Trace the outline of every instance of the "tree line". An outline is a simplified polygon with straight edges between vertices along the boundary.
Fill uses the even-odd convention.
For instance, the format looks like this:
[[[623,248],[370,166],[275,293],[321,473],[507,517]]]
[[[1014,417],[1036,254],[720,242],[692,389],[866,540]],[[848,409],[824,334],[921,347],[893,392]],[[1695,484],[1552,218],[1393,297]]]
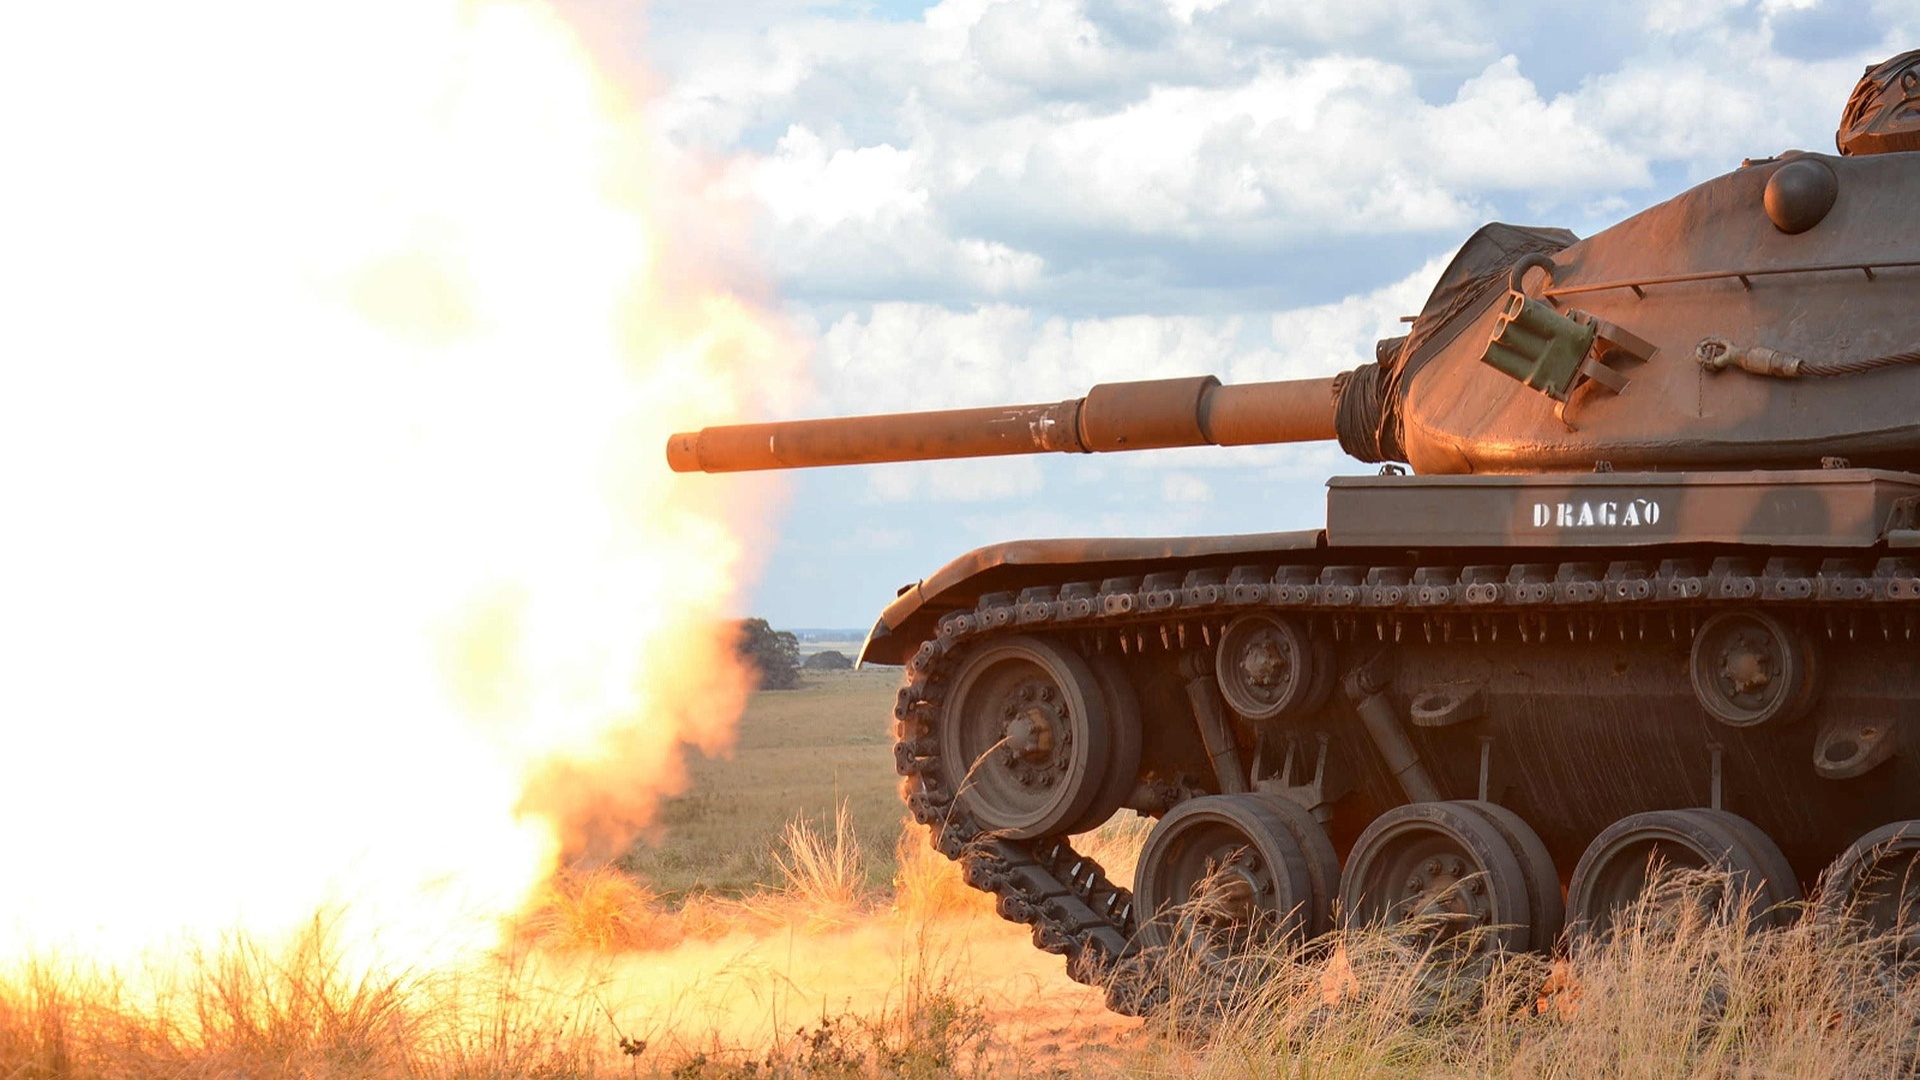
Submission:
[[[764,618],[748,618],[737,623],[736,653],[743,662],[756,673],[758,688],[776,690],[799,688],[801,670],[824,671],[850,669],[854,662],[838,650],[826,650],[801,659],[797,639],[792,632],[773,630]]]

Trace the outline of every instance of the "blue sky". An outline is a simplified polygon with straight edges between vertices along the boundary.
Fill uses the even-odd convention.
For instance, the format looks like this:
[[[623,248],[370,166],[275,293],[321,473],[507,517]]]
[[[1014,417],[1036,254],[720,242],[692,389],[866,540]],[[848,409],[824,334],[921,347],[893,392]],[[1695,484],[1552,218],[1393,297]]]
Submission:
[[[873,17],[895,21],[917,21],[930,4],[916,0],[873,0],[865,6]]]
[[[1097,381],[1211,373],[1231,382],[1328,374],[1371,359],[1372,343],[1416,309],[1453,247],[1486,220],[1564,226],[1584,235],[1753,157],[1793,148],[1829,151],[1841,105],[1865,65],[1920,43],[1920,11],[1884,0],[1639,0],[1581,7],[1500,0],[948,0],[941,3],[658,0],[637,46],[659,82],[651,113],[662,141],[710,169],[709,192],[743,209],[742,276],[757,278],[806,348],[810,391],[765,404],[769,415],[810,416],[1072,398]],[[898,588],[981,543],[1031,536],[1257,532],[1319,524],[1327,475],[1364,469],[1327,445],[836,469],[794,475],[745,611],[786,626],[866,626]]]

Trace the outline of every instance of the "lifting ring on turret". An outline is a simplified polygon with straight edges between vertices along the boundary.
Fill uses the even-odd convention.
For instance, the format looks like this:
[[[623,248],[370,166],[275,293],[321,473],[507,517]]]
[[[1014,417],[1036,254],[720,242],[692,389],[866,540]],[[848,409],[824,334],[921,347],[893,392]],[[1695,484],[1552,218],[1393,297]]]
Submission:
[[[1908,820],[1883,825],[1859,838],[1837,859],[1827,873],[1819,899],[1820,911],[1830,918],[1847,918],[1862,924],[1869,933],[1892,935],[1893,960],[1904,960],[1920,952],[1920,821]]]
[[[1135,907],[1143,938],[1149,945],[1189,945],[1208,961],[1219,962],[1272,942],[1318,936],[1329,928],[1331,904],[1339,881],[1339,860],[1324,830],[1306,809],[1282,796],[1260,793],[1195,797],[1174,808],[1155,826],[1140,854],[1135,885]]]
[[[1742,914],[1755,928],[1784,924],[1800,894],[1794,874],[1777,845],[1753,823],[1729,812],[1703,808],[1643,812],[1627,816],[1602,831],[1588,846],[1572,873],[1567,894],[1568,923],[1586,933],[1605,937],[1621,920],[1641,915],[1657,918],[1695,904],[1711,917],[1724,904],[1739,905]],[[1688,881],[1687,871],[1708,871],[1726,875],[1724,888],[1716,881]]]
[[[1546,275],[1545,286],[1550,287],[1557,268],[1549,256],[1536,252],[1524,256],[1516,262],[1510,272],[1509,283],[1510,292],[1524,295],[1524,279],[1528,270],[1537,268],[1543,270]]]
[[[985,828],[1018,840],[1066,833],[1088,814],[1106,786],[1113,742],[1105,687],[1088,662],[1070,649],[1041,637],[1017,636],[983,644],[959,664],[948,694],[946,716],[938,734],[942,763],[955,796]]]
[[[1771,614],[1754,610],[1723,611],[1710,617],[1695,635],[1690,666],[1692,685],[1701,707],[1719,722],[1734,727],[1753,727],[1773,721],[1792,721],[1810,710],[1819,692],[1817,652],[1810,637]]]
[[[1500,813],[1497,820],[1479,802],[1431,801],[1401,805],[1380,816],[1363,831],[1348,857],[1341,884],[1341,907],[1352,926],[1415,923],[1434,945],[1475,953],[1498,949],[1517,952],[1550,944],[1559,931],[1558,882],[1542,843],[1517,815]]]

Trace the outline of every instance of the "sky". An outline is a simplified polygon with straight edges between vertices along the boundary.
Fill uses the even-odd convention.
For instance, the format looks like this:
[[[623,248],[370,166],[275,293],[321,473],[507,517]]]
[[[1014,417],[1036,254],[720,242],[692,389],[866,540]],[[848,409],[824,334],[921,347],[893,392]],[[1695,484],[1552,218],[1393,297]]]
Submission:
[[[655,0],[645,12],[578,0],[653,73],[653,132],[730,227],[710,258],[785,317],[809,378],[765,404],[770,419],[1064,400],[1099,382],[1212,373],[1229,382],[1327,375],[1371,360],[1375,339],[1397,335],[1459,243],[1486,221],[1569,227],[1582,237],[1741,163],[1792,148],[1831,152],[1841,106],[1865,66],[1920,44],[1920,7],[1909,0],[1629,0],[1582,6],[1474,0]],[[1318,526],[1328,475],[1369,471],[1328,444],[838,468],[793,474],[782,505],[767,503],[772,538],[742,611],[786,627],[866,627],[899,589],[978,545],[1029,537],[1251,533]]]

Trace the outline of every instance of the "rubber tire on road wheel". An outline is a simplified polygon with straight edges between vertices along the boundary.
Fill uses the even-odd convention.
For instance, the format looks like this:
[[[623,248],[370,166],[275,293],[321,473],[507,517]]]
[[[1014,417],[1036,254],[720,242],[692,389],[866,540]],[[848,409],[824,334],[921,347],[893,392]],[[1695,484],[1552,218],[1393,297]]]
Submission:
[[[1830,919],[1849,918],[1865,924],[1870,932],[1883,933],[1901,930],[1900,952],[1910,953],[1920,946],[1920,891],[1920,820],[1903,820],[1883,825],[1861,836],[1829,867],[1818,903],[1822,915]],[[1899,878],[1900,890],[1912,904],[1895,901],[1894,908],[1905,907],[1909,910],[1903,917],[1898,910],[1880,911],[1878,903],[1870,908],[1862,905],[1862,891],[1874,882],[1889,880],[1877,874],[1883,863],[1898,863],[1904,860],[1907,866],[1890,868]]]
[[[1573,871],[1567,895],[1568,919],[1578,932],[1603,936],[1611,931],[1615,914],[1632,903],[1647,884],[1648,862],[1657,855],[1672,869],[1715,869],[1732,874],[1734,887],[1755,889],[1755,903],[1749,917],[1756,927],[1779,925],[1791,918],[1790,904],[1799,898],[1799,888],[1783,853],[1756,825],[1728,812],[1702,808],[1640,812],[1614,822],[1590,843]]]
[[[1333,906],[1339,895],[1341,862],[1325,827],[1302,805],[1282,795],[1256,792],[1253,796],[1270,804],[1293,835],[1305,860],[1309,878],[1311,898],[1307,910],[1308,919],[1303,929],[1309,939],[1331,931]]]
[[[1144,736],[1137,696],[1122,663],[1112,655],[1096,653],[1085,658],[1102,688],[1110,733],[1109,762],[1102,783],[1089,808],[1067,831],[1073,835],[1089,832],[1106,822],[1123,804],[1134,788],[1139,771]]]
[[[1530,946],[1534,951],[1547,952],[1553,949],[1565,923],[1564,897],[1559,874],[1549,851],[1536,832],[1516,812],[1492,802],[1460,799],[1459,803],[1487,817],[1508,840],[1517,856],[1528,891],[1530,919],[1532,930]]]
[[[1533,939],[1531,904],[1521,860],[1515,846],[1487,816],[1464,802],[1430,801],[1397,806],[1374,820],[1354,843],[1343,872],[1341,898],[1343,917],[1349,926],[1396,925],[1413,914],[1405,907],[1406,883],[1432,860],[1444,859],[1463,863],[1462,873],[1452,876],[1463,882],[1478,876],[1483,888],[1485,910],[1479,924],[1488,927],[1486,945],[1511,952],[1527,951]]]
[[[1140,854],[1135,883],[1135,913],[1141,939],[1150,946],[1172,944],[1179,935],[1179,907],[1195,900],[1198,886],[1221,868],[1222,859],[1244,851],[1252,854],[1272,893],[1258,905],[1274,922],[1261,937],[1262,942],[1298,936],[1317,921],[1310,909],[1315,900],[1310,860],[1325,854],[1309,856],[1298,840],[1285,811],[1263,795],[1235,794],[1198,797],[1179,804],[1155,825]]]

